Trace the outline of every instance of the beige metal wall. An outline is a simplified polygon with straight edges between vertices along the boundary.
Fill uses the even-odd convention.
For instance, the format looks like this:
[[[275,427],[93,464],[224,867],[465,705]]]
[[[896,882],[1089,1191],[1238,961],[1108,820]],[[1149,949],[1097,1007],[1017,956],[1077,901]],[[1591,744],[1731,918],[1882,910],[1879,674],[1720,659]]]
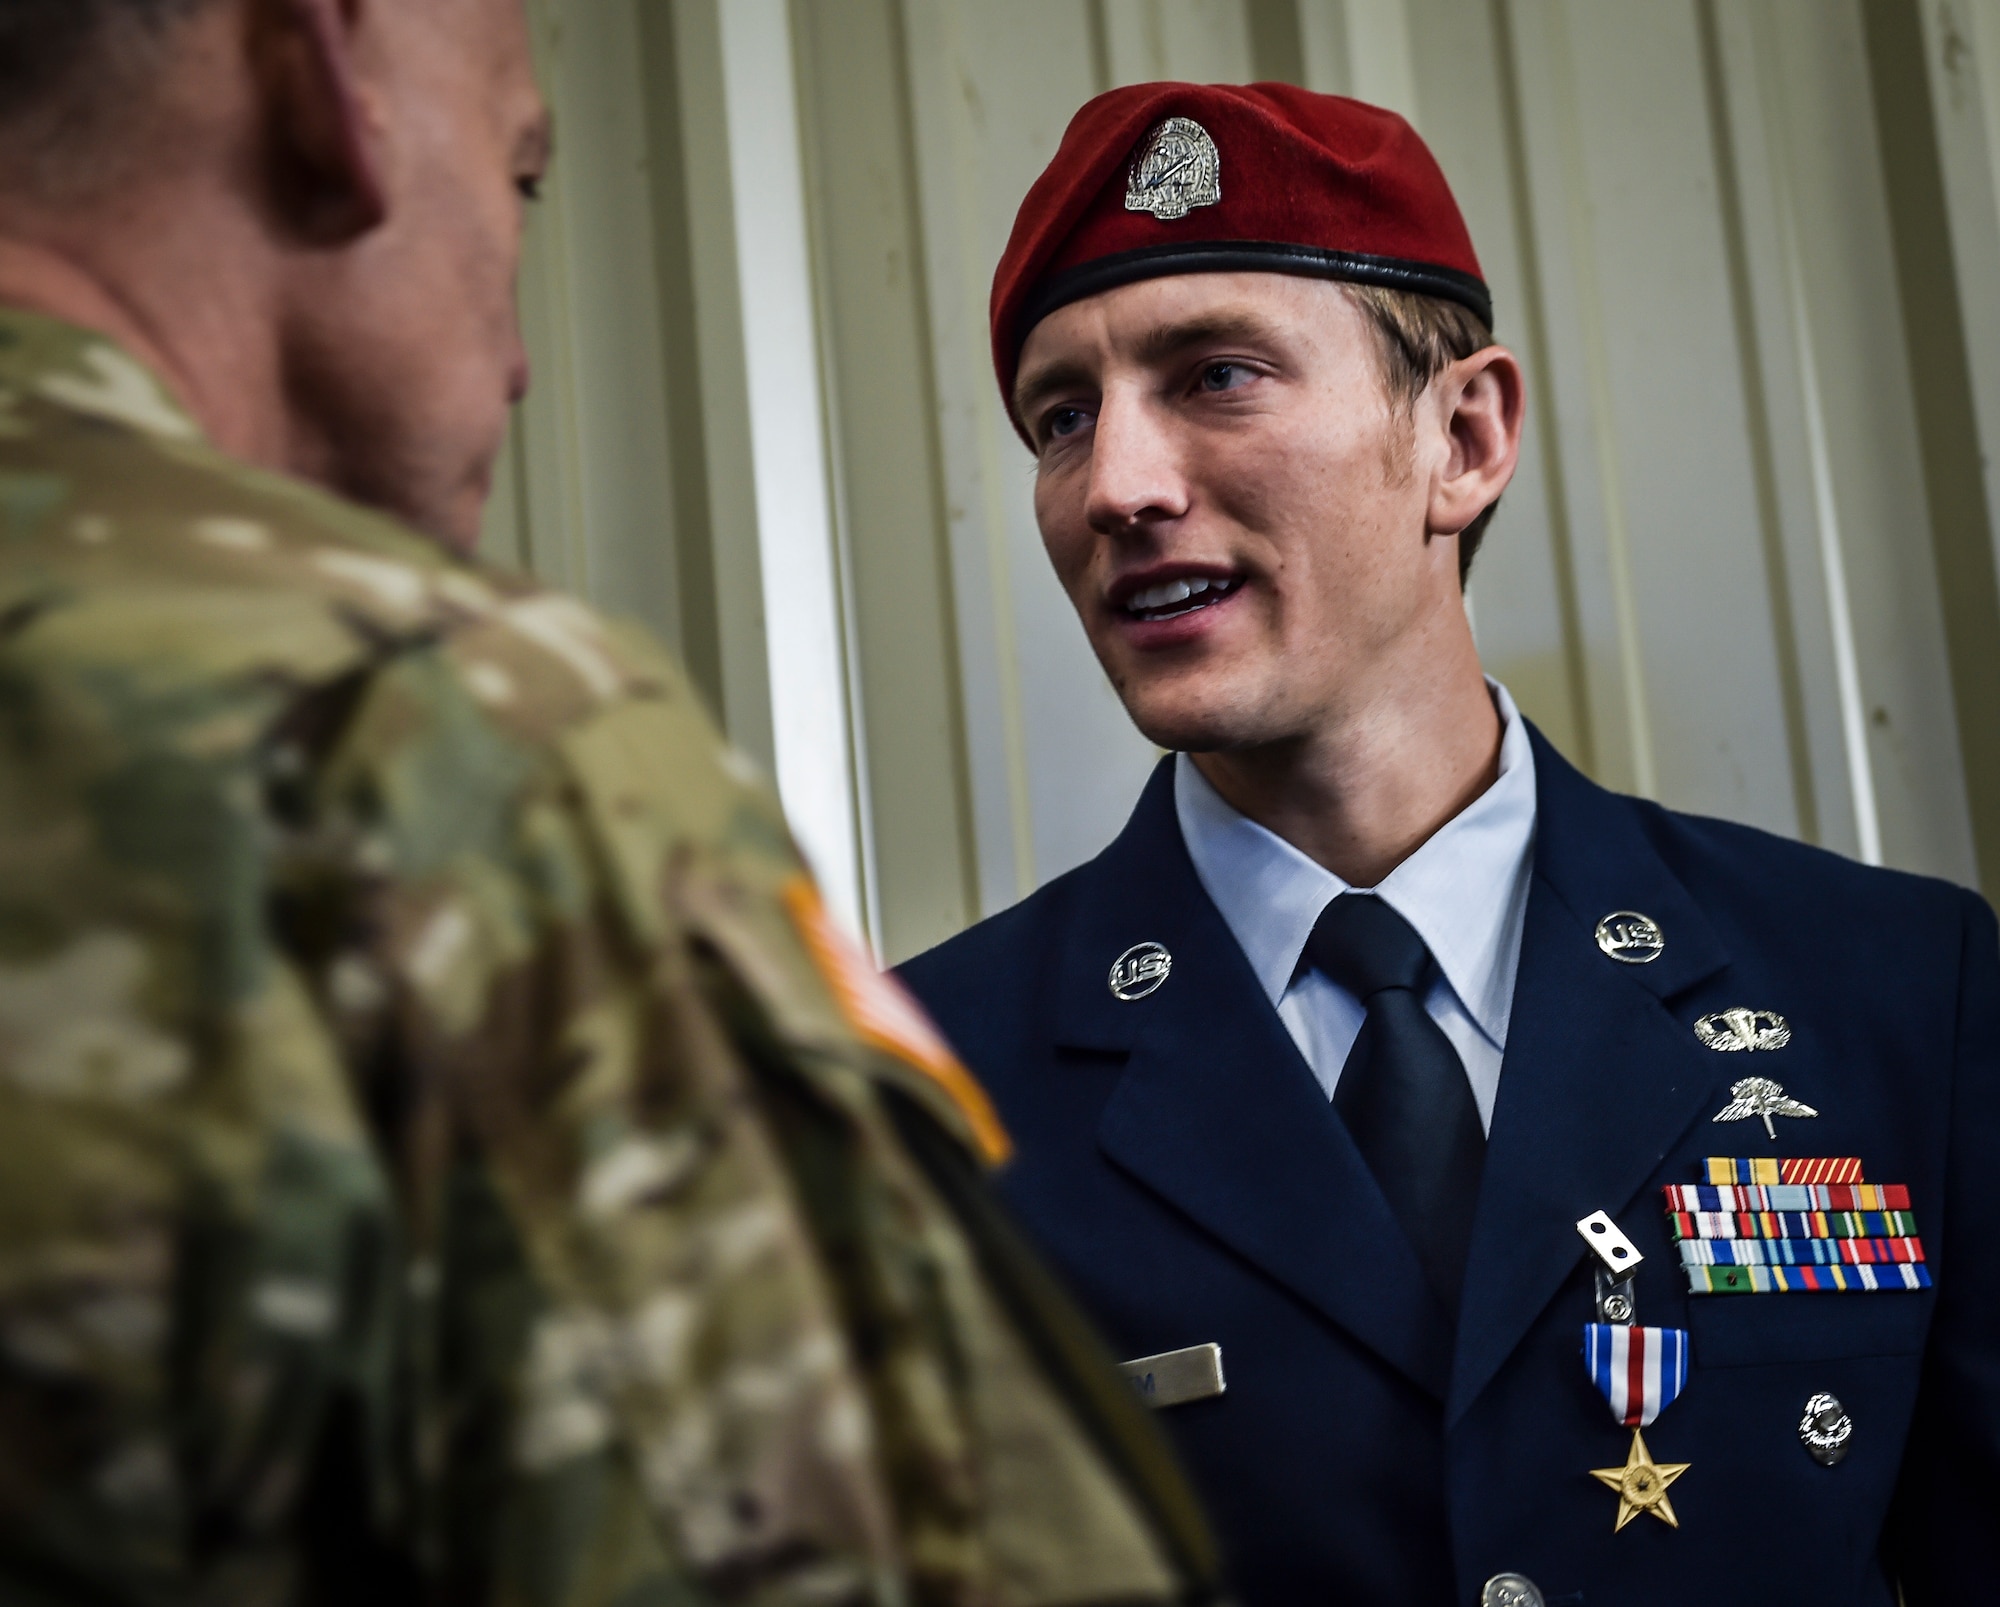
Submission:
[[[1031,463],[1002,418],[986,362],[986,288],[1015,206],[1083,98],[1118,81],[1281,77],[1394,105],[1418,122],[1458,188],[1496,294],[1500,336],[1524,355],[1534,392],[1529,450],[1476,572],[1470,606],[1486,660],[1563,750],[1608,783],[1909,868],[2000,886],[2000,185],[2000,0],[974,0],[541,0],[537,19],[562,147],[523,287],[540,384],[522,416],[490,546],[657,626],[679,645],[736,741],[775,775],[829,889],[891,960],[916,951],[1090,855],[1117,829],[1155,755],[1125,722],[1043,561],[1030,510]]]

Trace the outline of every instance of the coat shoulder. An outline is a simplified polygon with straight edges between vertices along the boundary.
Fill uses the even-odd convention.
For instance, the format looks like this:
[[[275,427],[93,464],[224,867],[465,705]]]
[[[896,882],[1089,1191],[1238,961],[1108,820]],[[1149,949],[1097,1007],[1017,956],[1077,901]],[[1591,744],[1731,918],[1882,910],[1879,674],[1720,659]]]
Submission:
[[[962,1038],[969,1026],[995,1024],[1014,1015],[1035,989],[1048,955],[1081,898],[1085,896],[1094,861],[1049,882],[1019,903],[983,920],[897,967],[895,972],[954,1039]]]
[[[1981,894],[1940,877],[1866,864],[1835,852],[1745,824],[1672,810],[1644,800],[1630,799],[1643,832],[1664,861],[1712,915],[1781,923],[1834,921],[1841,927],[1878,926],[1888,931],[1907,930],[1909,921],[1957,923],[1976,913],[1992,918]]]

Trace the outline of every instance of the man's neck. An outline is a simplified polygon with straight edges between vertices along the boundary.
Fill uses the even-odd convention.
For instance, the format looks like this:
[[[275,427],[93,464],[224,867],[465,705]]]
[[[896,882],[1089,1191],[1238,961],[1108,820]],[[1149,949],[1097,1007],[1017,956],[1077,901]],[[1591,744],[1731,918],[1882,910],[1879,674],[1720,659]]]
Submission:
[[[269,467],[285,466],[284,416],[277,354],[270,344],[245,337],[256,322],[242,315],[242,288],[217,285],[175,287],[168,272],[160,275],[161,283],[135,288],[97,273],[81,257],[0,226],[0,303],[54,318],[105,336],[147,366],[215,445],[234,456]],[[155,314],[164,306],[174,309],[171,321]],[[211,258],[218,265],[229,253],[217,250]]]
[[[1343,701],[1338,713],[1305,736],[1274,743],[1194,755],[1195,765],[1228,803],[1355,887],[1370,889],[1490,786],[1498,775],[1502,726],[1468,633],[1450,649],[1448,666],[1431,657],[1419,676],[1380,675],[1378,685]]]

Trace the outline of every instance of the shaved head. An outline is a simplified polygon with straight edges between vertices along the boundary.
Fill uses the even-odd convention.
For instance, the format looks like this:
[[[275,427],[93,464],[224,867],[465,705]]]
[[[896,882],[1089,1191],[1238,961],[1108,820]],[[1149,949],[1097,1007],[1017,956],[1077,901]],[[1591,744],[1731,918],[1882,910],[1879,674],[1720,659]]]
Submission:
[[[119,150],[136,144],[126,136],[136,115],[143,115],[161,55],[176,27],[208,0],[0,0],[0,144],[16,167],[17,179],[51,191],[73,190],[102,182],[116,169]]]
[[[0,0],[0,299],[108,333],[156,369],[219,446],[394,514],[460,548],[474,544],[509,410],[528,382],[513,298],[524,213],[550,156],[550,121],[535,83],[523,0]]]

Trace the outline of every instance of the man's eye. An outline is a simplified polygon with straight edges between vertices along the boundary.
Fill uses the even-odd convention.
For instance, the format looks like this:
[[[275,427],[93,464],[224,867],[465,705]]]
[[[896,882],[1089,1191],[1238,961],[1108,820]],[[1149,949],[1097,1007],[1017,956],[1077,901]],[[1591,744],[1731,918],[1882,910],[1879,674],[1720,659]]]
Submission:
[[[1211,392],[1220,392],[1237,388],[1249,380],[1251,372],[1241,364],[1222,362],[1207,364],[1201,372],[1201,389]]]
[[[516,188],[523,199],[531,204],[540,201],[542,180],[539,175],[525,175],[516,179]]]
[[[1089,416],[1081,409],[1070,407],[1056,408],[1047,416],[1046,425],[1050,438],[1057,439],[1068,437],[1083,427]]]

